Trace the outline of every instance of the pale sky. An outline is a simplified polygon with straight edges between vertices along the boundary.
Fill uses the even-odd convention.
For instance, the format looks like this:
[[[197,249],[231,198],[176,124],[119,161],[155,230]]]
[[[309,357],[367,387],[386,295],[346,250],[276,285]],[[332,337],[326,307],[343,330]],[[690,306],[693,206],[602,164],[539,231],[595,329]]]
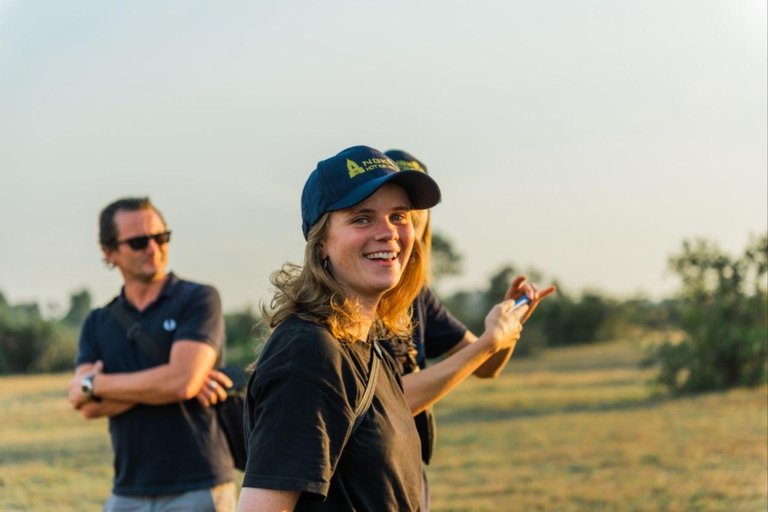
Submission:
[[[768,229],[766,0],[445,1],[319,2],[109,1],[0,1],[0,291],[12,301],[66,302],[70,292],[86,286],[100,305],[119,291],[120,275],[102,266],[97,241],[97,214],[105,204],[124,195],[150,195],[172,228],[171,266],[180,276],[217,285],[228,311],[269,298],[269,274],[287,260],[301,262],[300,196],[303,183],[317,162],[355,144],[407,150],[425,162],[443,190],[443,202],[433,210],[434,226],[452,239],[465,258],[465,274],[444,284],[445,290],[481,287],[503,263],[537,267],[574,290],[592,288],[622,297],[642,292],[656,299],[674,291],[677,282],[666,273],[666,256],[679,250],[683,238],[708,237],[735,254],[754,236]]]

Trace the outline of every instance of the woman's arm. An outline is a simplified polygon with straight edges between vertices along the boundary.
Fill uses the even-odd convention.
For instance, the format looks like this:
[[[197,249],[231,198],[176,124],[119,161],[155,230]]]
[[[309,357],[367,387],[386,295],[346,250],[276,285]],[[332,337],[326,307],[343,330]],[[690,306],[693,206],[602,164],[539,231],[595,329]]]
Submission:
[[[403,376],[403,383],[406,400],[413,415],[417,414],[436,402],[454,388],[471,374],[484,378],[496,378],[511,357],[524,323],[541,300],[555,291],[555,287],[551,286],[541,292],[533,285],[525,284],[526,276],[518,276],[512,283],[505,296],[505,301],[493,308],[486,319],[486,329],[479,339],[468,330],[461,341],[445,354],[449,356],[439,363],[418,372]],[[524,295],[529,297],[531,304],[518,308],[513,314],[510,307]]]
[[[250,512],[254,511],[263,512],[281,512],[293,510],[300,496],[300,491],[287,491],[257,488],[243,487],[238,501],[237,512]]]
[[[416,415],[443,397],[476,370],[494,354],[501,350],[513,350],[522,330],[518,315],[525,315],[526,305],[512,312],[514,301],[509,300],[496,305],[485,319],[486,329],[482,336],[476,341],[437,364],[425,369],[403,377],[404,394],[412,414]]]

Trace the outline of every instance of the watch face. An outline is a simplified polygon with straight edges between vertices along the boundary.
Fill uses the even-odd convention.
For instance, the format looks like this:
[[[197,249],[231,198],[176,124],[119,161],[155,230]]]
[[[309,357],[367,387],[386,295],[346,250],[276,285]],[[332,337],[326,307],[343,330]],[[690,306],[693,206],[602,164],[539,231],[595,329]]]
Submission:
[[[84,378],[81,384],[81,388],[82,392],[86,397],[90,397],[92,394],[93,385],[92,376],[87,376],[89,377]]]

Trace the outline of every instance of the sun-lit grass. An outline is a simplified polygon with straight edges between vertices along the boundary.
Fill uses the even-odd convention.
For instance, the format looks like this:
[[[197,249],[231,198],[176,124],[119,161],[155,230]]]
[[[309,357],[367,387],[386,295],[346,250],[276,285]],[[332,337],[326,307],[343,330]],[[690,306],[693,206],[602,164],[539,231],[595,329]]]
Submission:
[[[494,381],[470,380],[437,406],[439,431],[437,452],[429,471],[434,510],[724,510],[765,510],[768,506],[768,391],[766,387],[672,399],[647,385],[654,371],[637,369],[643,352],[630,343],[613,343],[549,351],[539,359],[513,361],[501,377]],[[70,375],[0,378],[0,510],[100,510],[112,482],[111,453],[105,420],[86,421],[69,409],[64,390]]]
[[[762,510],[768,508],[768,428],[766,387],[672,399],[646,385],[654,371],[637,369],[643,352],[630,343],[614,343],[549,351],[540,359],[514,361],[497,381],[471,381],[445,399],[436,409],[439,428],[438,449],[429,471],[434,508],[440,510]]]

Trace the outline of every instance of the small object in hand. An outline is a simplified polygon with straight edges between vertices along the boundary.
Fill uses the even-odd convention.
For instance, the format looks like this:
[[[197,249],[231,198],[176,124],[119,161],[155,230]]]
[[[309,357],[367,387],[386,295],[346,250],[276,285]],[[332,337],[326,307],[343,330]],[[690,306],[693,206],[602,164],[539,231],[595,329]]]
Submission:
[[[512,308],[512,311],[524,305],[528,305],[530,303],[530,299],[526,296],[523,296],[523,297],[517,300],[514,304]]]
[[[208,383],[209,388],[213,390],[215,390],[217,387],[217,383],[216,381],[210,380]]]

